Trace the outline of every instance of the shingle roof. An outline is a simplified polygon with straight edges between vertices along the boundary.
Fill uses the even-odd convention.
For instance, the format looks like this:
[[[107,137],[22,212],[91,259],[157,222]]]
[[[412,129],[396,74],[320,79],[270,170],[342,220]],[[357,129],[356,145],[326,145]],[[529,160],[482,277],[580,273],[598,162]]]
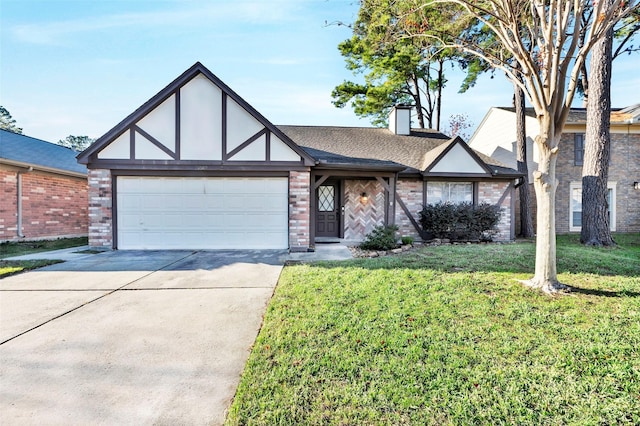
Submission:
[[[54,144],[46,141],[0,129],[0,161],[5,160],[28,164],[36,167],[38,166],[63,171],[83,174],[87,175],[87,170],[85,166],[80,164],[76,161],[77,152],[69,148]]]
[[[410,135],[395,135],[385,128],[316,126],[303,126],[283,125],[277,127],[296,143],[320,161],[326,158],[322,155],[337,155],[354,159],[363,159],[395,163],[405,166],[414,171],[424,171],[452,139],[447,136],[432,129],[412,129]],[[499,167],[517,173],[496,160],[478,152],[474,151],[486,164]]]
[[[640,121],[640,104],[636,104],[625,108],[612,108],[610,117],[613,124],[626,124],[632,122],[630,121],[636,122]],[[567,118],[567,124],[586,124],[587,114],[586,108],[571,108],[571,109]],[[535,111],[530,107],[525,109],[525,113],[527,116],[535,118],[536,116]],[[510,107],[498,107],[496,108],[514,113],[516,108]]]

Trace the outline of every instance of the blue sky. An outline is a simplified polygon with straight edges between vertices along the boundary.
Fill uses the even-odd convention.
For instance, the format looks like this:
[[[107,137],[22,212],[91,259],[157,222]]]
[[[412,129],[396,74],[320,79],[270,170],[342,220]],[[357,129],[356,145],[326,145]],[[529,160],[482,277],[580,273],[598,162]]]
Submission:
[[[337,49],[338,42],[351,37],[349,28],[325,24],[338,21],[353,22],[359,9],[357,0],[213,0],[207,1],[165,0],[101,0],[0,0],[0,104],[9,110],[25,134],[54,142],[70,134],[99,137],[197,61],[201,62],[274,124],[368,126],[369,122],[354,115],[350,108],[338,109],[331,104],[330,91],[345,79],[353,79]],[[451,114],[466,113],[477,126],[490,106],[508,106],[511,101],[511,86],[499,72],[493,79],[484,76],[477,86],[464,95],[456,93],[463,76],[451,69],[443,100],[443,126]],[[640,73],[638,56],[623,57],[614,64],[614,85],[612,97],[614,106],[624,106],[639,102]]]

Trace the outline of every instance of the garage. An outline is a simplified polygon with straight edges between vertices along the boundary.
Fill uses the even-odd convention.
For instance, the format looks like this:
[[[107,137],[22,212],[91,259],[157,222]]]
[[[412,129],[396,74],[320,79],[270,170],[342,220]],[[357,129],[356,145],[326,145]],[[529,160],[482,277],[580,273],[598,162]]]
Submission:
[[[116,200],[116,216],[117,249],[288,249],[288,179],[283,177],[152,177],[118,176],[115,184]]]

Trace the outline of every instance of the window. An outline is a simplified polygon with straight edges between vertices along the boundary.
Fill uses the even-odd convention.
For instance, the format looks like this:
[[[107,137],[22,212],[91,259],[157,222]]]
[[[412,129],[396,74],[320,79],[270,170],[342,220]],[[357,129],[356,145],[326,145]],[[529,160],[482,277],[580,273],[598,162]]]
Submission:
[[[427,184],[427,204],[435,204],[439,202],[450,202],[452,203],[473,202],[473,182],[433,182],[429,181]]]
[[[582,187],[581,182],[571,182],[570,187],[570,210],[569,219],[570,231],[580,231],[582,224]],[[608,192],[609,219],[611,231],[616,231],[616,226],[615,204],[616,198],[616,182],[607,182]]]
[[[583,166],[584,150],[584,134],[574,134],[574,166]]]

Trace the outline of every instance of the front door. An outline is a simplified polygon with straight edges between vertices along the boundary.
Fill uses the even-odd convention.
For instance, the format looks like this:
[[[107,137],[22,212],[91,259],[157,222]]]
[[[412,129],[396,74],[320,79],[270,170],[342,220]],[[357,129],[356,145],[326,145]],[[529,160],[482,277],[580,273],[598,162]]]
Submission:
[[[337,182],[329,183],[325,182],[317,188],[316,195],[316,236],[321,237],[340,237],[340,218],[339,185]]]

